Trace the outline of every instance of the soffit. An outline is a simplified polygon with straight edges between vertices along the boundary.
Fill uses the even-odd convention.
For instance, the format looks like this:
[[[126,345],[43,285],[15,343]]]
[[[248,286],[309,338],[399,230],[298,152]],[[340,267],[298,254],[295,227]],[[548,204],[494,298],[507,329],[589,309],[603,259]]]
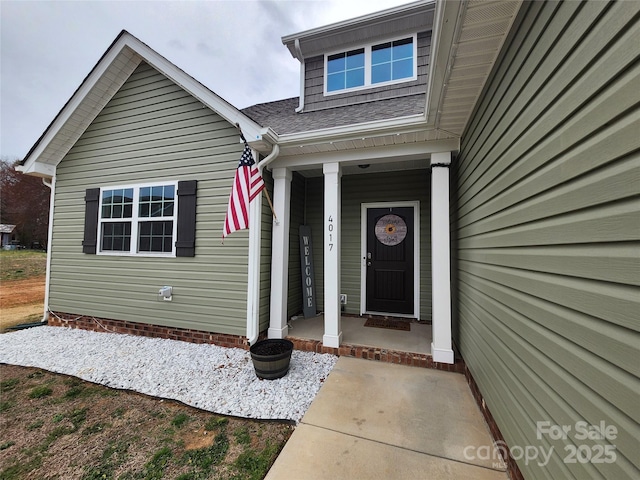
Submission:
[[[95,84],[79,102],[59,131],[44,148],[38,158],[38,162],[47,164],[56,165],[63,156],[67,153],[113,96],[122,86],[141,62],[142,58],[128,47],[124,47],[120,53],[108,67]]]
[[[454,35],[446,70],[437,111],[436,127],[456,135],[462,135],[465,128],[513,23],[522,3],[520,0],[495,1],[471,0],[462,4],[457,31]]]

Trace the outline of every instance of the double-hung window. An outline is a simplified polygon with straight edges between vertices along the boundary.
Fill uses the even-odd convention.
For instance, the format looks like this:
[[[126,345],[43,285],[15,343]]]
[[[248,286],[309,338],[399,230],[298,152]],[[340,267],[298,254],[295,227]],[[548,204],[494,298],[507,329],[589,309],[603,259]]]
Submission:
[[[105,187],[100,189],[98,252],[104,254],[150,255],[175,256],[177,220],[176,182],[117,187]]]
[[[414,80],[417,78],[417,39],[415,35],[408,37],[369,45],[356,49],[325,55],[325,94],[329,95],[349,91]]]

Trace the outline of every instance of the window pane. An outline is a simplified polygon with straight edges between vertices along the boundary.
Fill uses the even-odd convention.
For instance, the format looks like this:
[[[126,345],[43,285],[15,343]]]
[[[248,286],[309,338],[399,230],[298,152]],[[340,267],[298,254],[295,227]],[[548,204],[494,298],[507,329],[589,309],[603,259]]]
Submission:
[[[334,73],[341,72],[345,70],[345,53],[329,56],[327,63],[327,73],[329,74]]]
[[[412,39],[407,39],[403,40],[394,42],[393,49],[393,59],[396,60],[409,58],[413,58],[413,43]]]
[[[149,217],[150,215],[150,205],[147,203],[142,203],[140,204],[139,215],[141,217]]]
[[[163,203],[161,202],[155,202],[151,204],[151,216],[154,217],[158,217],[163,215]]]
[[[151,251],[150,240],[151,242],[151,237],[147,236],[142,236],[141,234],[139,242],[139,251],[143,252],[147,252]]]
[[[398,79],[405,78],[413,76],[413,59],[407,59],[405,60],[401,60],[393,63],[393,80]]]
[[[151,237],[151,251],[157,252],[161,252],[163,247],[163,238],[161,237],[157,237],[153,236],[155,237]]]
[[[347,69],[361,68],[364,67],[364,49],[358,49],[360,50],[352,51],[347,53],[346,66]]]
[[[345,73],[336,73],[334,74],[328,75],[327,80],[327,91],[333,91],[340,90],[345,88]]]
[[[150,191],[151,191],[150,187],[142,187],[140,190],[140,201],[149,201],[150,199]]]
[[[364,68],[360,69],[347,71],[346,84],[346,88],[350,88],[354,87],[363,86],[364,84]]]
[[[167,199],[174,199],[175,197],[175,189],[174,185],[168,185],[164,186],[164,198]]]
[[[151,233],[151,222],[141,222],[139,226],[140,231],[141,235],[150,235]]]
[[[163,186],[154,186],[152,189],[152,200],[155,201],[160,200],[164,198],[163,193],[164,189]]]
[[[372,83],[377,83],[389,81],[391,78],[391,65],[392,64],[388,63],[377,65],[372,67],[372,80],[371,78]]]
[[[372,47],[372,66],[380,63],[387,62],[391,61],[391,43],[387,43]]]

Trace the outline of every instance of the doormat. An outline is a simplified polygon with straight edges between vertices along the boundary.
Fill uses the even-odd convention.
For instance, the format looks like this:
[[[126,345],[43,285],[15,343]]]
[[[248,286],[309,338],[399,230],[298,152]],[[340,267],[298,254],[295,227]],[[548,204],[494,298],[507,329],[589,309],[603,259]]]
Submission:
[[[394,330],[409,331],[411,330],[410,325],[410,321],[392,319],[380,318],[370,318],[366,320],[364,327],[370,327],[390,329]]]

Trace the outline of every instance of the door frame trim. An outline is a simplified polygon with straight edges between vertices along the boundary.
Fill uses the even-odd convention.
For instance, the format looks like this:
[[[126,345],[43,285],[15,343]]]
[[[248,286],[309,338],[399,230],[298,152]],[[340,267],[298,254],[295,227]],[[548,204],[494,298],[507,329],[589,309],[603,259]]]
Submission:
[[[407,207],[413,207],[414,211],[414,298],[413,314],[398,314],[394,313],[393,316],[411,318],[419,318],[420,308],[420,201],[401,201],[397,202],[383,202],[361,203],[361,272],[360,315],[371,314],[389,315],[391,312],[375,312],[366,310],[366,276],[367,270],[366,263],[367,241],[367,209],[372,208]]]

